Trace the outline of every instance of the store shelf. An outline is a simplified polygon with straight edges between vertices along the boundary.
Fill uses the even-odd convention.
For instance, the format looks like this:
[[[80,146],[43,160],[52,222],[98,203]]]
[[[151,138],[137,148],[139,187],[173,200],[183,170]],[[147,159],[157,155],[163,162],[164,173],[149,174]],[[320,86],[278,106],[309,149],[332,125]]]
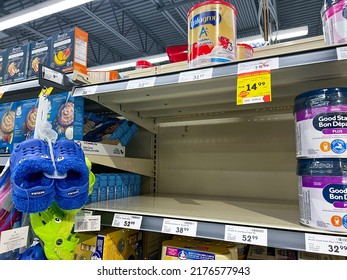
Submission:
[[[130,214],[143,216],[141,230],[157,232],[161,232],[164,218],[180,219],[198,222],[197,231],[197,237],[224,240],[225,225],[235,225],[249,227],[255,227],[268,229],[268,246],[272,247],[293,249],[305,251],[305,233],[312,233],[330,235],[344,235],[346,234],[335,232],[329,232],[300,225],[298,205],[282,201],[264,201],[228,200],[224,198],[207,198],[194,196],[194,197],[172,195],[166,196],[157,196],[144,195],[139,196],[88,204],[83,208],[87,210],[92,210],[94,215],[101,215],[103,225],[111,226],[114,214]]]
[[[88,159],[93,163],[98,164],[109,167],[146,176],[150,177],[154,177],[154,161],[149,159],[133,158],[121,157],[113,156],[91,155],[87,155]]]
[[[154,86],[127,90],[129,84],[135,80],[123,80],[92,86],[75,87],[74,95],[83,95],[122,115],[136,122],[151,131],[156,132],[156,126],[165,123],[189,120],[253,116],[261,110],[263,114],[290,112],[293,101],[295,96],[305,91],[325,87],[345,86],[347,60],[338,60],[337,47],[326,47],[298,52],[279,56],[279,69],[271,70],[273,101],[268,103],[261,103],[244,106],[236,106],[235,101],[236,94],[237,74],[238,63],[222,64],[213,67],[212,78],[190,82],[178,83],[181,73],[196,71],[196,69],[144,78],[139,80],[155,79]]]

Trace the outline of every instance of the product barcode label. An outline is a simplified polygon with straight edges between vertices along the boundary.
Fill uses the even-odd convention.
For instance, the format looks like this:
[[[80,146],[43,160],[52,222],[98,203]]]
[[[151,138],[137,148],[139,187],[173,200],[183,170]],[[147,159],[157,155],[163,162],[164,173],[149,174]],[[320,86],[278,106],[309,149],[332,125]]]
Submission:
[[[225,227],[225,231],[224,240],[227,241],[242,243],[250,244],[254,245],[267,246],[267,229],[259,228],[255,228],[239,226],[226,225]]]
[[[127,90],[131,89],[135,89],[149,87],[153,87],[155,83],[156,77],[149,77],[151,78],[146,78],[140,79],[130,80],[127,85]]]
[[[275,58],[271,58],[253,61],[252,61],[241,63],[238,64],[238,74],[253,72],[258,71],[269,70],[278,69],[279,67],[279,58],[277,57]]]
[[[213,68],[206,68],[208,69],[203,69],[190,71],[182,72],[180,73],[178,82],[180,83],[183,82],[188,82],[200,80],[208,79],[212,78]]]
[[[92,95],[96,93],[97,91],[98,86],[96,84],[95,86],[91,86],[78,88],[75,88],[72,95],[75,97],[79,96],[83,96]]]
[[[97,215],[93,216],[76,216],[75,219],[74,231],[77,232],[95,231],[99,231],[101,226],[101,217],[100,215]]]
[[[336,47],[337,55],[338,60],[343,60],[347,59],[347,47],[338,47],[337,49]]]
[[[347,256],[347,238],[340,237],[336,236],[321,235],[317,234],[311,234],[305,233],[305,247],[306,251],[310,252],[326,254],[334,255]]]
[[[1,236],[0,243],[0,254],[3,253],[7,252],[23,247],[27,245],[29,227],[28,226],[24,226],[24,227],[17,228],[5,231],[2,231],[0,235]]]
[[[189,221],[172,219],[164,219],[162,227],[162,232],[164,233],[182,235],[195,237],[197,232],[197,222],[193,221]]]

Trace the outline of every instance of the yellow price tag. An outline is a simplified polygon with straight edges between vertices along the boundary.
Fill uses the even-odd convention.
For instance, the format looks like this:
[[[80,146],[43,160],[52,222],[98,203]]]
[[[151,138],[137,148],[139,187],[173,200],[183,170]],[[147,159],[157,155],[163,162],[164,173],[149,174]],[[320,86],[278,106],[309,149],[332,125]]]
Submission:
[[[44,95],[49,96],[53,90],[53,87],[48,87],[50,88],[42,88],[42,89],[38,97],[40,97]]]
[[[237,78],[237,105],[241,105],[248,104],[266,102],[271,102],[272,98],[271,93],[271,70],[260,70],[262,71],[257,71],[239,74]]]

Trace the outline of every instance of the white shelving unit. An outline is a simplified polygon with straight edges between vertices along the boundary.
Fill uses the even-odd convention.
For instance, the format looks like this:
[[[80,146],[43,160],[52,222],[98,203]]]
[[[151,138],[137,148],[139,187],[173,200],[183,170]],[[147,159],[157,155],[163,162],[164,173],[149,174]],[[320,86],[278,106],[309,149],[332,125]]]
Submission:
[[[155,135],[155,159],[121,159],[99,156],[89,157],[93,162],[155,178],[153,188],[153,194],[89,204],[84,208],[101,215],[103,225],[111,226],[114,214],[134,214],[143,216],[141,230],[161,232],[164,218],[189,220],[198,222],[196,236],[224,240],[225,228],[228,225],[262,228],[267,230],[267,246],[305,250],[305,233],[314,233],[335,236],[347,235],[336,232],[329,232],[300,225],[297,192],[293,106],[295,96],[303,92],[324,87],[347,87],[347,60],[338,60],[337,52],[342,45],[295,52],[279,56],[279,69],[271,70],[273,101],[269,103],[236,106],[235,102],[237,75],[237,63],[219,65],[212,68],[212,77],[208,79],[179,83],[181,72],[170,73],[136,80],[145,82],[152,78],[153,86],[135,89],[127,89],[131,80],[122,80],[96,85],[81,86],[74,89],[74,94],[93,100],[133,121]],[[11,94],[19,90],[16,85],[6,94],[3,102],[11,99]],[[27,82],[24,87],[37,87],[34,82]]]

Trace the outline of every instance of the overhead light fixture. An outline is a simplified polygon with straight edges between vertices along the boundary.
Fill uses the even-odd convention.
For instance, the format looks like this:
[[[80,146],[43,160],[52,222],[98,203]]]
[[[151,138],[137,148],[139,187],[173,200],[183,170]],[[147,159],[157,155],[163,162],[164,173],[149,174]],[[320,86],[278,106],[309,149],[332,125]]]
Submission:
[[[0,31],[16,26],[53,14],[84,4],[94,0],[50,0],[30,7],[8,15],[4,16],[0,18]]]
[[[117,70],[135,67],[138,60],[145,60],[151,63],[158,63],[162,62],[169,61],[169,56],[165,53],[164,53],[156,55],[150,56],[134,59],[113,63],[102,65],[90,67],[88,67],[88,70],[93,71],[104,71]]]
[[[308,34],[308,26],[303,26],[299,27],[290,29],[280,30],[277,33],[277,40],[280,41],[282,40],[305,36]],[[238,42],[242,42],[250,44],[255,43],[262,43],[264,42],[264,38],[259,35],[255,36],[241,38],[238,39]]]

